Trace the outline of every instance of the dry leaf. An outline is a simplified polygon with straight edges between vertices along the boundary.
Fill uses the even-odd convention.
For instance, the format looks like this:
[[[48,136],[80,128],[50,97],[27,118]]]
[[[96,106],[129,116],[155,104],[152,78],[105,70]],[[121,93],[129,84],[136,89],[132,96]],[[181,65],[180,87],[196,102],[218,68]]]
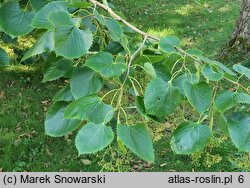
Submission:
[[[92,163],[93,162],[87,159],[82,159],[81,162],[85,165],[91,165]]]
[[[48,156],[52,156],[53,155],[50,151],[49,148],[46,148],[46,154],[47,152]]]
[[[2,91],[0,93],[0,99],[5,99],[5,93],[6,92]]]
[[[21,144],[22,140],[23,139],[18,138],[20,139],[15,140],[14,142],[14,146],[17,147]]]
[[[167,165],[167,163],[164,163],[159,166],[162,167],[163,167]]]

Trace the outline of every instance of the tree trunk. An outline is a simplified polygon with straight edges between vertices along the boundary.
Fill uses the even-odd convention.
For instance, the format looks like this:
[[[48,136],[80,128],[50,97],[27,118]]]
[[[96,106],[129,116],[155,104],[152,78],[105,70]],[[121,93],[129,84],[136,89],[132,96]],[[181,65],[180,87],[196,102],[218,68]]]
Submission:
[[[236,26],[232,35],[232,37],[229,42],[229,51],[233,51],[247,53],[249,56],[250,52],[250,0],[243,0],[241,9],[240,14],[236,23]]]

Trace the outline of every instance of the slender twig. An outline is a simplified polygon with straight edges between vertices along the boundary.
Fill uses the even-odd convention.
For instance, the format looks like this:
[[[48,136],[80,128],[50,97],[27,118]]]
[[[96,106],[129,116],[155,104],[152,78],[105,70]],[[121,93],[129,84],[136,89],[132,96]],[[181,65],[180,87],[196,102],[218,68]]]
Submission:
[[[236,85],[241,88],[247,93],[250,95],[250,91],[242,85],[239,83],[232,80],[228,78],[224,77],[224,79],[232,83],[232,84]]]
[[[128,65],[127,77],[129,77],[130,71],[131,66],[133,61],[136,57],[139,52],[140,54],[140,52],[143,48],[144,44],[145,45],[147,38],[148,40],[148,36],[147,34],[144,38],[144,39],[142,43],[138,49],[136,51],[130,58]]]
[[[157,37],[149,34],[139,29],[128,22],[118,15],[109,7],[104,4],[101,3],[95,0],[87,0],[96,6],[100,7],[108,12],[112,17],[118,21],[122,22],[124,24],[139,34],[145,37],[143,38],[145,39],[149,38],[158,41],[160,41],[161,40]],[[197,62],[201,64],[203,64],[204,63],[200,60],[196,58],[190,54],[186,52],[181,48],[179,47],[175,47],[176,50]],[[240,87],[246,92],[250,95],[250,91],[242,85],[241,84],[230,79],[224,77],[224,79],[239,87]],[[140,48],[139,52],[141,50]]]
[[[118,99],[118,103],[116,109],[118,109],[119,110],[118,113],[118,118],[120,113],[119,112],[120,110],[122,98],[124,92],[123,88],[124,89],[125,84],[129,77],[131,66],[133,61],[137,55],[142,49],[145,44],[146,41],[148,37],[146,35],[145,37],[142,44],[140,46],[136,51],[130,58],[130,59],[128,63],[128,68],[126,76],[121,86],[120,90],[120,94]]]

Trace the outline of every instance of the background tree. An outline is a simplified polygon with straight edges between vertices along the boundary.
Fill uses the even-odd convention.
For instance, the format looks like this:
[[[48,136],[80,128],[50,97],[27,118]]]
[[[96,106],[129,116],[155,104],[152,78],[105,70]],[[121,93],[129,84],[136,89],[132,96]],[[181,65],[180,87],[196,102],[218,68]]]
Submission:
[[[247,52],[247,56],[249,56],[250,54],[250,0],[243,0],[239,17],[238,18],[231,38],[228,44],[228,50],[226,47],[226,51],[229,52],[234,52],[239,53],[239,52],[243,53]],[[227,53],[223,54],[226,55],[226,54]]]

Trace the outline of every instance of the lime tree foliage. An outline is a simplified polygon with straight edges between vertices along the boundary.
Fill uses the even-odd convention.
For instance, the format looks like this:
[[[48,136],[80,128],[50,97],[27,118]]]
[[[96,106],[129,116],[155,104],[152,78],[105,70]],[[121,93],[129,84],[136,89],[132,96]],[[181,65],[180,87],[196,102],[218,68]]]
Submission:
[[[28,35],[34,36],[37,40],[26,52],[22,57],[22,61],[42,57],[45,61],[43,82],[52,81],[63,78],[67,80],[67,84],[54,96],[52,105],[47,113],[45,121],[45,131],[47,135],[54,137],[61,137],[73,131],[77,132],[75,144],[79,154],[88,154],[97,152],[104,149],[112,143],[116,143],[125,154],[129,150],[146,161],[154,163],[155,157],[150,130],[150,123],[155,122],[153,125],[166,123],[170,115],[176,113],[178,107],[186,100],[198,115],[196,120],[183,117],[183,122],[172,132],[171,147],[176,154],[190,154],[204,150],[210,140],[215,136],[219,129],[230,138],[239,151],[250,152],[250,121],[249,108],[250,100],[249,89],[250,69],[239,64],[234,65],[232,69],[217,61],[206,58],[201,51],[194,49],[185,49],[182,45],[181,40],[174,36],[167,36],[160,38],[147,34],[133,26],[115,13],[115,7],[105,1],[101,2],[93,0],[86,1],[76,0],[63,0],[59,1],[47,0],[34,0],[6,1],[2,0],[0,10],[0,24],[1,36],[12,38]],[[6,52],[0,47],[0,66],[7,66],[11,63]],[[139,114],[133,121],[127,119],[130,114]],[[142,84],[139,75],[143,75],[149,79]],[[125,98],[129,98],[129,103],[124,102]]]

